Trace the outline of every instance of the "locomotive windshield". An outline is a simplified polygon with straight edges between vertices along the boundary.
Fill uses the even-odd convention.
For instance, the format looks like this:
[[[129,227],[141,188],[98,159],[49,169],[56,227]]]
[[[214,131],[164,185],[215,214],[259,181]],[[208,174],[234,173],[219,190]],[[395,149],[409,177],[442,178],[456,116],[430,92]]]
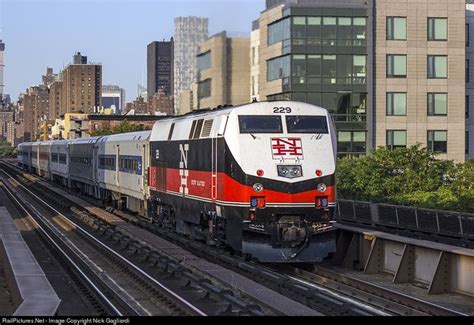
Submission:
[[[327,118],[324,116],[286,116],[286,120],[288,133],[309,133],[324,134],[328,134],[328,129]]]
[[[239,124],[241,133],[282,133],[282,125],[280,116],[266,116],[251,115],[247,116],[239,116]]]

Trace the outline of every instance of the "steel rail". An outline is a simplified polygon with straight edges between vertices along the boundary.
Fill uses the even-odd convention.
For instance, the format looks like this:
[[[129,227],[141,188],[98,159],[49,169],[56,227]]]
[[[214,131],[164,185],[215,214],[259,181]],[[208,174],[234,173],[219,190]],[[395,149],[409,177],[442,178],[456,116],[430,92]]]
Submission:
[[[68,261],[81,276],[85,279],[89,286],[93,288],[96,294],[98,294],[115,313],[120,317],[124,316],[120,311],[113,303],[110,299],[105,296],[101,289],[97,287],[93,280],[81,270],[81,267],[75,262],[72,259],[56,242],[48,233],[33,217],[28,211],[25,207],[15,196],[8,187],[3,180],[0,180],[0,183],[4,185],[3,187],[10,197],[15,201],[16,205],[22,209],[37,228],[41,230],[43,234],[50,242]]]
[[[88,232],[69,218],[53,207],[46,202],[24,186],[20,182],[19,185],[21,187],[31,195],[41,202],[50,209],[56,213],[61,216],[77,229],[91,240],[100,246],[104,249],[118,258],[125,263],[130,267],[153,283],[158,286],[167,293],[187,307],[194,311],[196,313],[201,316],[207,316],[207,314],[202,311],[184,298],[180,296],[155,279],[117,252],[109,247],[98,240]],[[3,169],[2,168],[2,172],[10,178],[14,179],[15,178]]]

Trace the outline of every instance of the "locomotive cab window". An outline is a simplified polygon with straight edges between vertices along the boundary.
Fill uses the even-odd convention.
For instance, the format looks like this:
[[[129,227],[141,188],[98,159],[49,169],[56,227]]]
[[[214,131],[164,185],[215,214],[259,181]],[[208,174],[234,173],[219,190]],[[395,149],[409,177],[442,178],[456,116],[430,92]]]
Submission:
[[[239,116],[239,121],[240,133],[281,133],[283,132],[281,120],[281,116],[266,116],[252,115],[246,116],[242,115],[244,116]]]
[[[328,134],[328,127],[327,118],[324,116],[286,116],[286,121],[288,133],[309,133],[324,134]]]

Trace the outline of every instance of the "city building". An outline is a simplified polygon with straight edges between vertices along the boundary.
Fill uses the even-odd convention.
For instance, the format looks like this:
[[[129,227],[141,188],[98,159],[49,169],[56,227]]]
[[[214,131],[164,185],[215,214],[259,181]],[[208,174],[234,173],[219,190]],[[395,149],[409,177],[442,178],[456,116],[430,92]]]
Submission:
[[[49,113],[49,90],[47,86],[43,85],[29,87],[22,99],[24,123],[24,141],[34,141],[40,136],[40,131],[41,121],[48,119]]]
[[[474,32],[471,32],[474,27],[474,4],[470,3],[466,5],[466,102],[465,107],[466,129],[465,143],[466,147],[466,156],[471,159],[474,158],[474,73]]]
[[[125,90],[115,85],[102,85],[102,106],[107,109],[110,108],[116,114],[120,114],[125,108],[125,103],[126,99],[125,94]]]
[[[157,93],[159,89],[163,89],[166,95],[170,96],[174,94],[174,71],[173,67],[174,61],[174,41],[172,37],[170,41],[154,42],[150,43],[147,47],[147,91],[148,97],[152,97]]]
[[[164,89],[158,89],[158,92],[154,96],[149,99],[148,103],[148,112],[153,115],[160,114],[170,115],[174,115],[174,105],[173,95],[167,95]]]
[[[7,127],[8,123],[13,122],[14,118],[14,113],[12,112],[0,112],[0,139],[1,139],[5,140],[7,137]]]
[[[54,123],[52,123],[48,126],[50,130],[50,139],[56,139],[65,140],[76,139],[85,137],[89,137],[89,123],[88,114],[76,113],[66,113],[62,118],[56,119]]]
[[[101,102],[102,94],[102,68],[101,64],[87,63],[87,57],[81,55],[79,51],[73,58],[73,64],[69,64],[61,73],[62,87],[61,107],[59,115],[63,115],[66,113],[92,113],[96,111],[102,106]]]
[[[23,128],[23,124],[18,122],[13,122],[13,121],[7,123],[7,142],[9,142],[13,148],[19,146],[17,145],[23,142],[23,132],[24,134]]]
[[[179,114],[182,115],[189,113],[193,110],[194,104],[197,100],[198,99],[194,99],[194,94],[197,92],[190,89],[186,89],[182,90],[180,95],[178,99],[180,102],[179,106],[180,108]],[[195,84],[194,82],[191,86],[192,88],[197,89]]]
[[[145,102],[148,100],[148,93],[147,88],[140,84],[138,84],[137,87],[137,98],[140,97],[144,98]]]
[[[141,126],[143,130],[151,130],[156,121],[164,118],[163,116],[149,115],[89,115],[88,118],[90,130],[90,134],[104,130],[111,130],[119,125],[125,121],[132,125],[137,125]]]
[[[197,100],[195,109],[209,108],[216,107],[220,105],[237,105],[249,102],[250,84],[249,85],[250,73],[250,60],[249,56],[250,48],[250,39],[241,37],[229,38],[226,32],[224,31],[209,38],[200,45],[199,52],[197,56],[197,74],[196,78],[197,88]]]
[[[174,97],[176,100],[174,101],[175,111],[177,114],[181,113],[179,106],[181,101],[179,97],[182,91],[186,89],[190,89],[191,83],[196,79],[196,57],[198,53],[198,46],[208,38],[208,18],[192,17],[176,17],[174,21]]]
[[[5,68],[4,59],[5,43],[2,42],[2,40],[0,40],[0,99],[3,99],[4,91],[4,66]]]
[[[465,161],[465,135],[466,129],[465,106],[465,68],[466,63],[465,34],[465,0],[418,0],[414,1],[364,0],[267,0],[267,9],[261,13],[258,24],[260,37],[258,94],[261,100],[293,100],[307,102],[327,108],[332,114],[337,126],[338,149],[340,156],[365,154],[369,149],[385,145],[391,148],[408,146],[420,143],[432,150],[441,153],[440,157],[457,161]]]
[[[76,52],[76,53],[73,57],[73,64],[76,65],[83,65],[88,63],[87,56],[82,56],[81,52]]]
[[[126,106],[126,110],[125,114],[129,115],[133,115],[148,114],[149,112],[148,108],[148,104],[143,97],[140,96],[131,103],[127,103]]]
[[[62,110],[63,100],[62,95],[63,97],[62,85],[63,87],[63,81],[59,80],[54,80],[49,86],[49,106],[50,104],[49,111],[49,118],[53,120],[58,119],[62,113],[63,115],[64,113]]]
[[[256,100],[260,100],[259,93],[259,87],[260,65],[259,58],[260,44],[260,37],[259,20],[255,20],[252,24],[252,29],[250,39],[250,102]]]
[[[49,87],[51,84],[57,80],[58,80],[58,74],[54,74],[53,72],[53,68],[47,67],[47,70],[46,75],[43,75],[42,78],[43,85],[45,85]]]

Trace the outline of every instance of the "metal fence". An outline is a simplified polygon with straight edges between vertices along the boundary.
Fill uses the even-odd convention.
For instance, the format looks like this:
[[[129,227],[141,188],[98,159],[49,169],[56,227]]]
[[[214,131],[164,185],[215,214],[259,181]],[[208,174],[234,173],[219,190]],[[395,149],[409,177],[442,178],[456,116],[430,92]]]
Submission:
[[[380,225],[395,228],[420,231],[420,232],[433,233],[444,235],[462,237],[474,239],[474,214],[444,211],[418,208],[385,204],[377,204],[357,201],[339,200],[336,217],[339,222],[345,223],[349,222],[359,224],[372,226],[374,227]]]

